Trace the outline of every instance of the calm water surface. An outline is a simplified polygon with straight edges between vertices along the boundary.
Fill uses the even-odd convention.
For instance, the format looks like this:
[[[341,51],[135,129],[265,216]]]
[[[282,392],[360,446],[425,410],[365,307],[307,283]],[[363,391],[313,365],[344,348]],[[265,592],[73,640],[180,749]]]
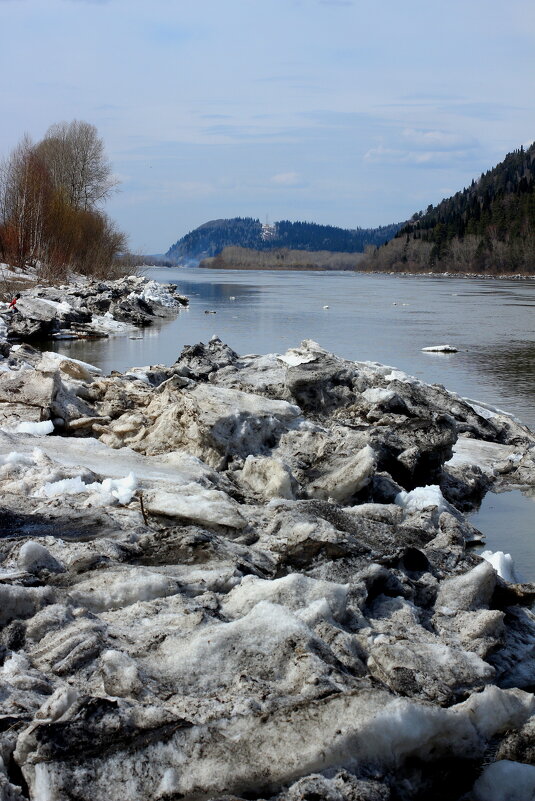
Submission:
[[[157,363],[172,364],[185,344],[205,342],[215,333],[239,353],[283,352],[308,337],[342,357],[357,360],[372,360],[395,366],[430,383],[440,383],[466,397],[482,400],[510,412],[535,430],[535,281],[519,281],[447,278],[439,276],[394,276],[351,273],[227,271],[182,268],[148,270],[146,275],[160,281],[175,283],[190,299],[190,307],[175,319],[137,333],[142,339],[119,337],[96,341],[55,342],[56,351],[93,363],[106,372]],[[535,580],[535,534],[533,523],[534,501],[514,493],[498,496],[489,494],[473,523],[488,535],[488,548],[511,551],[525,579]],[[451,355],[422,353],[420,348],[438,344],[452,344],[460,351]]]

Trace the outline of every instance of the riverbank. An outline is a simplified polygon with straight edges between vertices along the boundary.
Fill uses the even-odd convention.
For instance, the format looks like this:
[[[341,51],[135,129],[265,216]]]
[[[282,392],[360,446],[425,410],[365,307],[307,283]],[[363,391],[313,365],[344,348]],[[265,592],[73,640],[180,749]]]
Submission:
[[[533,698],[535,617],[524,605],[534,597],[535,587],[507,582],[470,548],[481,537],[462,512],[491,487],[535,484],[534,435],[510,417],[376,363],[347,361],[307,342],[280,355],[240,357],[215,337],[209,344],[185,348],[176,362],[103,376],[89,365],[17,345],[2,362],[0,460],[2,551],[0,582],[5,731],[0,737],[5,772],[0,780],[13,799],[77,799],[169,798],[262,797],[303,801],[313,793],[325,797],[385,801],[402,786],[405,799],[418,799],[449,787],[450,797],[489,801],[488,785],[503,790],[507,769],[516,785],[524,776],[535,711]]]

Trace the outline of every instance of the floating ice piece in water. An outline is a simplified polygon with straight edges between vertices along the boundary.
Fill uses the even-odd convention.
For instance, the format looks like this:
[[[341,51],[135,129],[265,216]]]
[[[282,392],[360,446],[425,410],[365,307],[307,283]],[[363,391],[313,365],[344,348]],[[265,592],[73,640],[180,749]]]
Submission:
[[[44,421],[40,422],[20,422],[14,430],[14,433],[19,433],[30,434],[38,436],[50,434],[55,430],[52,421]]]
[[[325,305],[324,304],[323,309],[325,309],[325,310],[330,308],[329,305]]]
[[[447,511],[447,504],[438,485],[429,485],[422,487],[418,487],[410,492],[402,491],[395,497],[395,503],[408,512],[417,511],[434,506],[438,507],[438,511]]]
[[[167,285],[159,283],[153,280],[150,280],[142,287],[141,292],[135,290],[129,294],[128,298],[140,298],[149,302],[155,302],[162,306],[171,308],[177,306],[178,302],[170,291]]]
[[[515,575],[514,562],[511,555],[502,551],[493,552],[489,550],[487,550],[481,553],[482,558],[489,562],[494,568],[500,577],[504,580],[511,583],[516,583],[517,579]]]
[[[449,353],[455,353],[459,351],[456,347],[446,344],[447,345],[438,345],[425,347],[421,349],[424,352]]]

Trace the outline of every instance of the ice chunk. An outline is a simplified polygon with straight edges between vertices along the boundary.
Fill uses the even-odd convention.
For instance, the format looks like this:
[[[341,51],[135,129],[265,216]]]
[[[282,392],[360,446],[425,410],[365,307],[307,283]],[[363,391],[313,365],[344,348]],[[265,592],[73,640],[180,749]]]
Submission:
[[[500,760],[486,767],[474,786],[473,791],[474,801],[532,801],[535,797],[535,766],[507,760]]]
[[[12,451],[4,455],[0,455],[0,465],[25,465],[30,466],[35,464],[35,459],[26,454],[17,452],[16,451]]]
[[[453,448],[453,456],[446,464],[455,467],[461,467],[467,465],[475,465],[481,468],[484,473],[490,476],[495,475],[495,471],[496,465],[502,462],[512,461],[517,462],[521,458],[514,446],[504,445],[499,443],[491,442],[460,436],[455,444]]]
[[[35,717],[43,721],[51,722],[59,719],[72,705],[78,699],[78,692],[74,687],[62,686],[57,689],[43,704],[37,712]]]
[[[152,513],[175,517],[183,517],[200,523],[224,526],[239,529],[245,528],[246,522],[239,512],[238,504],[233,501],[222,491],[206,489],[194,482],[178,487],[171,491],[158,490],[150,491],[144,495],[144,504],[146,509]]]
[[[95,579],[79,584],[70,594],[73,601],[78,605],[83,606],[93,611],[99,611],[124,608],[140,601],[148,601],[173,595],[179,592],[179,584],[175,578],[157,573],[144,572],[140,569],[132,569],[131,576],[109,577],[103,579],[104,586],[100,589],[96,586]]]
[[[155,302],[162,306],[171,308],[177,306],[178,302],[176,298],[175,299],[169,290],[168,285],[159,283],[153,280],[149,280],[143,287],[141,291],[134,291],[129,294],[128,298],[140,298],[148,302]]]
[[[54,598],[52,589],[48,587],[39,587],[35,588],[14,586],[10,585],[0,585],[0,625],[6,624],[13,619],[31,617],[43,606],[48,603],[52,603]]]
[[[307,607],[314,602],[320,600],[328,603],[332,617],[341,618],[345,612],[349,585],[315,579],[300,574],[294,573],[275,580],[265,580],[250,576],[245,576],[239,586],[235,587],[229,594],[222,605],[226,615],[233,617],[240,617],[246,614],[257,604],[262,601],[271,601],[294,611]]]
[[[137,480],[132,472],[124,478],[120,479],[105,478],[102,483],[96,482],[85,484],[80,476],[45,483],[36,494],[37,497],[44,497],[51,498],[82,493],[91,493],[101,496],[102,504],[112,503],[116,500],[124,506],[130,502],[137,489]]]
[[[46,482],[36,495],[49,498],[61,497],[65,495],[71,495],[86,492],[88,491],[88,486],[82,480],[80,476],[76,476],[76,477],[64,479],[54,482]]]
[[[44,546],[37,542],[30,540],[25,542],[20,550],[18,558],[18,565],[21,569],[31,573],[38,573],[42,570],[47,570],[51,572],[63,572],[64,568]]]
[[[366,389],[362,394],[365,399],[370,403],[377,404],[377,403],[386,402],[390,401],[395,395],[395,391],[383,388],[375,387]]]
[[[54,426],[51,420],[38,422],[20,422],[15,429],[15,433],[20,433],[31,434],[37,436],[47,435],[54,431]]]
[[[514,583],[517,581],[515,574],[513,559],[511,555],[502,551],[493,552],[489,550],[487,550],[481,553],[482,558],[491,564],[501,578],[507,582]]]
[[[141,689],[141,685],[136,664],[134,660],[123,652],[115,650],[108,650],[102,653],[101,660],[104,688],[107,694],[115,696],[127,696]]]
[[[395,497],[395,503],[407,512],[419,511],[423,509],[436,506],[440,512],[448,510],[448,506],[438,485],[429,485],[422,487],[418,487],[409,492],[403,490]]]
[[[447,344],[445,345],[438,345],[430,346],[422,348],[422,352],[450,353],[455,353],[459,350],[453,346]]]
[[[45,351],[42,355],[42,359],[52,363],[56,363],[58,365],[62,362],[71,362],[80,366],[91,373],[98,374],[102,373],[101,369],[89,363],[55,352]]]
[[[463,610],[469,611],[488,606],[496,585],[496,572],[487,561],[483,561],[473,569],[462,575],[453,577],[442,582],[437,596],[436,607],[439,611],[443,607],[456,611]]]
[[[377,466],[377,459],[375,451],[367,445],[347,458],[342,458],[334,462],[329,471],[312,482],[309,488],[309,493],[313,497],[325,500],[332,499],[339,503],[347,503],[353,495],[368,484]]]
[[[258,457],[249,455],[246,459],[239,477],[250,489],[257,493],[265,499],[276,498],[294,499],[294,489],[296,483],[288,466],[278,459]]]
[[[124,479],[116,479],[106,478],[102,483],[102,492],[107,493],[118,500],[120,504],[125,505],[129,503],[136,492],[137,486],[137,480],[134,474],[131,471]]]

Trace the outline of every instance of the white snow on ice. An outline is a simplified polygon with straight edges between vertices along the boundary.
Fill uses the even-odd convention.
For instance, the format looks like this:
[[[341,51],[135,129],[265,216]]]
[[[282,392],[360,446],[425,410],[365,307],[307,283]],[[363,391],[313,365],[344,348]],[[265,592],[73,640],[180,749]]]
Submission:
[[[517,579],[515,575],[514,562],[511,555],[502,551],[491,552],[489,549],[481,553],[482,558],[491,564],[501,578],[506,581],[512,583],[516,583]]]
[[[439,511],[446,511],[448,508],[447,504],[438,485],[428,485],[423,487],[418,487],[409,492],[403,490],[395,497],[395,503],[407,512],[419,511],[423,509],[436,506]]]

